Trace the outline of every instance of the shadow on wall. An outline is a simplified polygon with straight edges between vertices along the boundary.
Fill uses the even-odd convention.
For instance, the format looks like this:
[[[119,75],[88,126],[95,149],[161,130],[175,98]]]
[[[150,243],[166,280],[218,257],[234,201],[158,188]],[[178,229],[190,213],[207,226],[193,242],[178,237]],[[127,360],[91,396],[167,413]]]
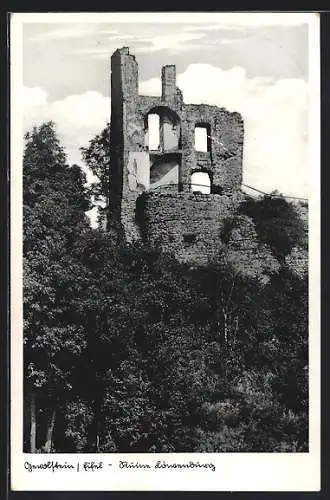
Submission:
[[[179,158],[175,155],[165,155],[158,158],[152,163],[150,170],[150,189],[154,189],[160,186],[165,185],[171,185],[173,184],[178,185],[179,181]],[[151,155],[151,163],[153,159]]]

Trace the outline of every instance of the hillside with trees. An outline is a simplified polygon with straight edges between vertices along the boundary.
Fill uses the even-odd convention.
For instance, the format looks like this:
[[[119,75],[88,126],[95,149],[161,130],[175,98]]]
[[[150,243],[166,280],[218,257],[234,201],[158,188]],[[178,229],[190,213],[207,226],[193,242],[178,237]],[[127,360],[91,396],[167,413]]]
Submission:
[[[96,200],[108,197],[109,137],[105,130],[83,149],[83,157],[101,183],[89,187],[81,167],[68,165],[53,123],[48,122],[26,134],[23,171],[24,237],[24,452],[87,452],[308,452],[308,276],[306,266],[299,266],[307,252],[306,230],[294,207],[282,197],[246,198],[235,217],[227,220],[221,238],[225,245],[215,261],[201,268],[180,264],[169,255],[140,244],[127,244],[108,231],[92,228],[86,214]]]

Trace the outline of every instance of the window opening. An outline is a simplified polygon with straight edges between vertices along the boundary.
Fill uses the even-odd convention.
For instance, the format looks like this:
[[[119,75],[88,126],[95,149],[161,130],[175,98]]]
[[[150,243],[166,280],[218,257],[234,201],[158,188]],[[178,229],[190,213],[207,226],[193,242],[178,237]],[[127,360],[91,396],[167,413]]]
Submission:
[[[194,172],[191,177],[191,191],[194,192],[199,192],[205,194],[210,194],[211,192],[211,180],[209,174],[206,172]]]
[[[195,129],[195,149],[196,151],[207,152],[208,150],[208,143],[209,145],[208,138],[207,127],[203,126],[196,126]]]
[[[148,129],[149,139],[148,143],[149,147],[149,150],[158,150],[158,149],[160,145],[160,118],[158,114],[149,114],[148,117]]]

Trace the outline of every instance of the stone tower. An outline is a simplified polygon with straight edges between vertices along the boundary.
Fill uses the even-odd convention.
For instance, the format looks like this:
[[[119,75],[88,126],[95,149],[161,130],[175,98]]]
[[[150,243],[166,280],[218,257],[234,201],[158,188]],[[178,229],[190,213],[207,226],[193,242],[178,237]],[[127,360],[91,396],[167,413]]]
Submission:
[[[173,253],[182,261],[206,262],[216,252],[215,243],[218,239],[224,217],[234,208],[241,189],[244,127],[242,117],[237,113],[232,113],[223,108],[204,104],[184,104],[181,90],[176,85],[176,69],[174,65],[163,66],[161,72],[161,97],[138,95],[138,65],[134,55],[130,54],[128,47],[115,50],[111,58],[111,142],[110,223],[128,242],[143,238],[151,245],[159,244],[163,248]]]

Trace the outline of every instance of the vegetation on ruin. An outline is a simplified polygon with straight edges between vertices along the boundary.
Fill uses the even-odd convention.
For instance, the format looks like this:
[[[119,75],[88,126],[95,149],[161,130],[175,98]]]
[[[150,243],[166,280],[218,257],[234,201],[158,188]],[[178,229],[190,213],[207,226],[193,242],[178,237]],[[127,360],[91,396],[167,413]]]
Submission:
[[[28,452],[239,452],[243,451],[290,452],[308,450],[308,278],[305,272],[297,274],[287,258],[293,250],[306,251],[306,235],[290,204],[282,198],[248,199],[235,218],[228,220],[221,238],[225,244],[217,259],[204,269],[180,264],[168,255],[142,245],[117,242],[114,235],[91,227],[85,213],[91,206],[92,194],[107,196],[105,181],[98,186],[98,194],[86,187],[84,174],[78,166],[67,166],[64,152],[57,138],[54,124],[50,122],[32,130],[26,137],[24,160],[24,395],[25,400],[24,449]],[[91,152],[102,140],[102,133],[83,154],[92,162]],[[95,158],[95,170],[101,157],[107,169],[107,155],[98,148],[100,157]],[[103,174],[94,170],[101,180]]]

